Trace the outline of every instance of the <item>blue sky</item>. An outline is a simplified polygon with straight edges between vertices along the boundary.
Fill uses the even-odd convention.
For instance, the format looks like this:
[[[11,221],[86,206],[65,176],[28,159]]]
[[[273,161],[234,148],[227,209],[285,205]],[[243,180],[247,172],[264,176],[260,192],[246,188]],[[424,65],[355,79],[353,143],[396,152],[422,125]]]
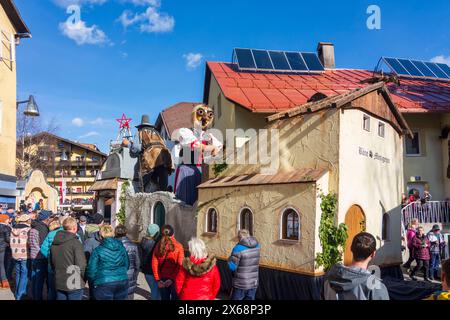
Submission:
[[[154,122],[159,111],[180,101],[202,101],[205,60],[230,61],[233,47],[246,47],[306,51],[315,51],[318,41],[334,42],[337,67],[344,67],[373,69],[381,55],[429,60],[436,57],[450,64],[450,32],[448,26],[450,2],[445,0],[421,1],[321,1],[205,0],[15,0],[34,37],[30,40],[23,40],[17,51],[18,63],[18,98],[22,100],[33,93],[39,105],[44,123],[54,118],[59,126],[58,134],[71,139],[97,144],[106,153],[110,139],[116,139],[118,124],[114,121],[124,113],[133,119],[132,124],[137,125],[142,114],[149,114]],[[367,9],[370,4],[378,5],[381,10],[381,30],[369,30],[366,25]],[[73,29],[66,22],[70,15],[66,11],[69,4],[80,5],[81,21],[76,21],[77,28]]]

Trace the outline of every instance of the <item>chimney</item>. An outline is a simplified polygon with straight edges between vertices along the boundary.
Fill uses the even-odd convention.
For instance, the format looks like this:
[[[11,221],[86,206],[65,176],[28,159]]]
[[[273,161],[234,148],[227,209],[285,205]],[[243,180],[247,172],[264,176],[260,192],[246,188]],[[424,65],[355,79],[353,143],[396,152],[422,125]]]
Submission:
[[[335,62],[334,47],[333,43],[327,42],[319,42],[317,48],[317,50],[318,56],[323,65],[326,69],[334,69],[335,67]]]

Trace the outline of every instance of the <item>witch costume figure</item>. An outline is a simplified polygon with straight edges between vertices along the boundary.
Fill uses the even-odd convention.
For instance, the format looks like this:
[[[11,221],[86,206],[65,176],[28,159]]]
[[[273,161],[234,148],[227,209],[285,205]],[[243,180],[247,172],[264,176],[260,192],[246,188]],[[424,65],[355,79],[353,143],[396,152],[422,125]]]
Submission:
[[[154,126],[149,123],[149,115],[143,115],[142,117],[141,124],[137,126],[138,132],[133,141],[123,140],[123,145],[128,146],[130,143],[130,155],[133,157],[139,157],[139,175],[142,187],[144,192],[167,191],[168,183],[168,177],[174,170],[171,154],[166,146],[164,141],[156,130]]]
[[[175,185],[174,192],[176,197],[187,204],[192,205],[197,201],[198,195],[197,186],[201,183],[202,173],[202,164],[207,162],[218,154],[223,147],[223,145],[215,136],[205,131],[212,125],[214,118],[213,110],[206,105],[201,104],[194,107],[192,113],[192,119],[193,129],[181,128],[175,131],[172,139],[179,142],[179,148],[176,152],[180,158],[180,164],[177,169],[175,179]]]

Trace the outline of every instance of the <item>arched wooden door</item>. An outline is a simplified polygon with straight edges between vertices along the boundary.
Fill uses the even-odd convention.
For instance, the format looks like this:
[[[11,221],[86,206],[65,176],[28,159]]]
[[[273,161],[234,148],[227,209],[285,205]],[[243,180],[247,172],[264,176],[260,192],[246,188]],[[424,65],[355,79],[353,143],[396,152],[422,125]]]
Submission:
[[[159,201],[156,204],[155,203],[153,215],[154,213],[154,224],[156,224],[161,228],[164,224],[165,226],[165,209],[164,205],[160,202]]]
[[[348,238],[346,242],[346,246],[344,254],[344,264],[347,265],[351,264],[352,260],[351,244],[355,235],[361,232],[366,230],[365,215],[361,207],[357,205],[353,205],[347,212],[345,219],[345,223],[348,227]]]

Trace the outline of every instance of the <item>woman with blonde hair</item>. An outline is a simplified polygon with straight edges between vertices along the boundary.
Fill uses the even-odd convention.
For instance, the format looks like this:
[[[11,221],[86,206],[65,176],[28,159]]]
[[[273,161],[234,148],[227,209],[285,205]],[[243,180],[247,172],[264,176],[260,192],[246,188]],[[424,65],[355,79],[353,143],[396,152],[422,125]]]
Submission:
[[[181,267],[184,256],[184,250],[182,245],[175,239],[173,226],[166,225],[161,228],[161,233],[162,237],[156,246],[152,258],[152,269],[155,281],[157,281],[160,292],[161,300],[177,300],[174,283],[179,269]]]
[[[124,246],[120,240],[114,238],[114,229],[109,225],[104,225],[100,227],[99,233],[101,238],[101,242],[99,246],[95,248],[90,257],[87,269],[87,277],[93,286],[93,293],[96,300],[126,300],[128,296],[128,276],[129,260],[127,252]]]
[[[200,239],[196,238],[192,238],[189,242],[189,250],[191,255],[183,260],[182,268],[178,273],[176,279],[176,291],[181,301],[182,300],[213,300],[215,299],[220,288],[220,275],[216,263],[216,259],[213,254],[209,256],[204,242]]]

